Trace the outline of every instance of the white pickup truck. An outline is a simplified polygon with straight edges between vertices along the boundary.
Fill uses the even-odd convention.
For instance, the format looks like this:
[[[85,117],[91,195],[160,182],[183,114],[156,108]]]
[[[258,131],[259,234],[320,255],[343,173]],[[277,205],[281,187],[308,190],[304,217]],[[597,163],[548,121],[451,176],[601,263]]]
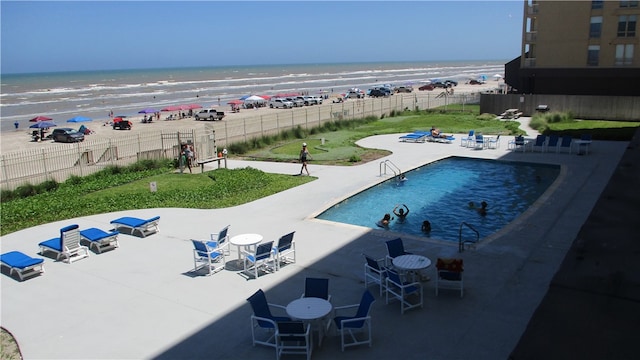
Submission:
[[[222,120],[225,116],[224,112],[218,111],[215,109],[204,109],[199,112],[195,115],[195,119],[198,120],[211,120],[209,121]]]

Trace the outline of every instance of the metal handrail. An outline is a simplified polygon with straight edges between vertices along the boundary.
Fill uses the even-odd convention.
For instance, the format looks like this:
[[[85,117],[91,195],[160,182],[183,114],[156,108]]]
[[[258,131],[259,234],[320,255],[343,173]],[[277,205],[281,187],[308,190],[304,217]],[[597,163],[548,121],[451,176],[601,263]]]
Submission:
[[[467,243],[477,243],[479,240],[479,233],[474,227],[469,224],[465,222],[461,222],[459,229],[459,252],[463,252],[464,250],[464,244]],[[462,238],[462,231],[463,225],[467,227],[473,231],[476,235],[476,240],[474,241],[463,241]]]
[[[402,173],[400,169],[394,163],[389,160],[385,160],[385,161],[380,162],[380,167],[379,167],[380,175],[381,177],[384,173],[385,175],[387,174],[387,167],[389,167],[394,174],[394,176],[398,176]],[[384,167],[384,172],[383,171],[383,165]]]

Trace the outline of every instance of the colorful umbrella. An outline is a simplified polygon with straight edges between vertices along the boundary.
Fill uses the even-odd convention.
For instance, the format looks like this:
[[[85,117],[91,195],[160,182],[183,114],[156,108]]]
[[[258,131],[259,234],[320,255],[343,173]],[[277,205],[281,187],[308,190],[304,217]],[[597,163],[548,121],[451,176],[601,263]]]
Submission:
[[[235,104],[237,105],[242,104],[245,102],[241,100],[232,100],[227,103],[228,104]]]
[[[154,113],[158,112],[157,110],[150,108],[146,108],[144,109],[139,111],[138,113],[143,114]]]
[[[185,104],[180,106],[185,108],[182,109],[189,110],[202,108],[202,106],[198,104]]]
[[[82,122],[87,122],[92,121],[92,119],[87,117],[81,116],[77,116],[67,120],[67,122],[71,122],[75,123]]]
[[[179,106],[170,106],[166,107],[160,110],[163,111],[177,111],[181,110],[181,107]]]
[[[29,122],[49,121],[54,119],[44,116],[38,116],[29,120]]]
[[[28,127],[31,128],[46,128],[55,127],[58,125],[53,122],[49,121],[40,121]]]

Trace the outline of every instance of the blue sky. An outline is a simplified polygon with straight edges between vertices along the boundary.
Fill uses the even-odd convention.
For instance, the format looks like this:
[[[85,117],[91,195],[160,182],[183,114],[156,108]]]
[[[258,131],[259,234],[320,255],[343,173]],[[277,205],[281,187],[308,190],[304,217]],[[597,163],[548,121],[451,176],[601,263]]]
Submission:
[[[267,64],[320,63],[395,61],[510,60],[520,55],[523,4],[522,0],[500,1],[282,1],[231,1],[178,1],[98,2],[14,1],[1,0],[0,5],[1,73],[21,73],[61,71]]]

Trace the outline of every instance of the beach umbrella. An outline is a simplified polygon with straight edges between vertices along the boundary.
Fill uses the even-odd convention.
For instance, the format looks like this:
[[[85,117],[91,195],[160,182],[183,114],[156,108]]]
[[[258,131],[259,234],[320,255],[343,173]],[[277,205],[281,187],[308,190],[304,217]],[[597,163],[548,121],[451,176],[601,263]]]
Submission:
[[[190,110],[202,108],[202,106],[198,104],[187,104],[184,106],[186,106],[188,110]]]
[[[232,100],[227,103],[228,104],[234,104],[236,105],[243,104],[243,101],[241,100]]]
[[[158,112],[157,110],[150,108],[146,108],[144,109],[139,111],[138,113],[143,114],[154,113]]]
[[[29,122],[49,121],[53,120],[54,119],[44,116],[37,116],[29,120]]]
[[[251,95],[247,95],[240,97],[240,100],[244,100],[248,99]]]
[[[58,125],[53,122],[49,121],[40,121],[33,124],[28,127],[31,128],[46,128],[55,127]]]
[[[162,108],[161,111],[177,111],[181,110],[181,107],[179,106],[167,106],[169,107]]]
[[[77,116],[67,120],[67,122],[71,122],[75,123],[82,122],[87,122],[92,121],[92,119],[87,117],[81,116]]]

